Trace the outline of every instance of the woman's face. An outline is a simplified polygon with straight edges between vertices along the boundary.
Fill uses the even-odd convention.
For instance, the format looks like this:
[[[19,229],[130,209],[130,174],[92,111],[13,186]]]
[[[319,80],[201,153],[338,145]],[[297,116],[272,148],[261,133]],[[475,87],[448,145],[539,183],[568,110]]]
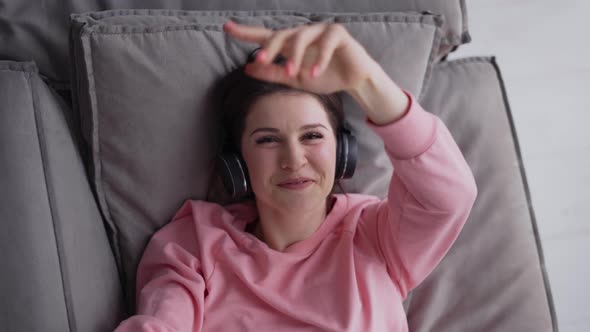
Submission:
[[[253,103],[245,122],[245,129],[242,135],[241,146],[242,155],[249,171],[250,181],[257,200],[274,209],[297,211],[305,211],[325,203],[334,183],[336,151],[335,133],[329,121],[327,113],[319,101],[311,95],[303,93],[291,94],[278,92],[260,97]]]

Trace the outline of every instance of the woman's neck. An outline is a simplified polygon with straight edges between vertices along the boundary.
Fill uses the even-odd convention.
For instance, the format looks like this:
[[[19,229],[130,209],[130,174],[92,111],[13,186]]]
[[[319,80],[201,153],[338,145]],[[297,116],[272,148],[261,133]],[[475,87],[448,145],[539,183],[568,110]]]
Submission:
[[[321,225],[331,209],[333,202],[332,197],[328,197],[325,204],[319,204],[315,207],[307,211],[280,210],[269,207],[260,202],[257,202],[259,216],[253,234],[271,248],[278,251],[283,251],[291,245],[304,240],[312,236]]]

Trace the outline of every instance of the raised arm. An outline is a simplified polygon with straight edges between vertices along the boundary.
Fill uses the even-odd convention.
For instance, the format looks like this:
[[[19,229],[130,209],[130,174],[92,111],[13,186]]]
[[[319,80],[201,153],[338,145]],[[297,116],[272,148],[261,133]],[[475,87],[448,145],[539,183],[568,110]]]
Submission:
[[[304,25],[289,29],[274,31],[261,27],[247,26],[229,22],[224,27],[225,31],[236,39],[257,43],[262,46],[255,62],[247,65],[245,69],[247,74],[258,79],[285,84],[300,89],[322,94],[345,91],[351,95],[366,113],[367,122],[384,141],[386,150],[395,168],[387,199],[366,209],[358,230],[373,243],[387,265],[392,277],[398,284],[403,296],[425,278],[442,258],[455,240],[468,216],[478,192],[472,173],[449,131],[439,118],[423,110],[413,97],[401,89],[368,54],[362,46],[340,24],[322,24]],[[279,53],[286,59],[286,66],[273,65],[273,60]]]
[[[358,230],[369,242],[374,243],[385,262],[392,278],[398,284],[403,297],[429,274],[445,255],[459,234],[471,210],[477,195],[477,188],[471,171],[462,154],[446,126],[438,117],[422,109],[412,96],[408,94],[410,102],[407,113],[401,118],[394,122],[380,126],[367,119],[367,124],[383,139],[386,151],[394,167],[394,173],[391,180],[387,199],[366,208],[362,215]]]
[[[138,268],[137,283],[137,307],[136,314],[122,322],[114,332],[162,332],[201,331],[203,322],[205,289],[205,280],[201,266],[196,254],[194,231],[190,229],[192,220],[190,216],[185,216],[174,220],[156,233],[151,239],[143,255]],[[189,206],[185,204],[177,214],[181,214]]]

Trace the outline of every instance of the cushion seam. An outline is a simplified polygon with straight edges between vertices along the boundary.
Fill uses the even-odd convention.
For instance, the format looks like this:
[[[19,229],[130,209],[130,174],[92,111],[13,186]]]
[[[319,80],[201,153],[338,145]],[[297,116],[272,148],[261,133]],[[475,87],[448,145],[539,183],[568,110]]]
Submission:
[[[99,204],[104,212],[104,216],[107,220],[107,222],[112,229],[113,233],[113,247],[116,249],[114,253],[115,257],[123,283],[122,288],[127,304],[129,300],[125,285],[127,284],[126,271],[121,255],[120,234],[118,227],[114,222],[110,210],[110,206],[107,201],[104,189],[104,183],[102,179],[102,160],[100,157],[100,147],[98,143],[99,131],[98,116],[95,111],[98,108],[95,88],[93,60],[93,53],[90,49],[90,40],[86,37],[86,43],[82,42],[81,49],[88,48],[84,54],[85,66],[87,71],[88,85],[88,94],[91,111],[91,120],[93,129],[91,134],[92,144],[91,148],[92,158],[92,163],[94,166],[93,182],[97,184],[96,189],[99,200]]]
[[[90,17],[96,20],[118,16],[134,16],[138,15],[157,16],[200,16],[227,17],[231,16],[246,17],[275,16],[294,16],[319,17],[341,15],[370,14],[394,17],[402,17],[421,16],[420,13],[414,13],[406,11],[395,10],[391,10],[380,12],[357,12],[353,11],[345,12],[339,12],[327,11],[318,13],[306,11],[273,9],[267,10],[194,10],[172,9],[115,9],[113,10],[106,10],[98,12],[93,12],[77,14],[72,14],[70,18],[74,19]]]
[[[53,191],[54,187],[48,175],[46,144],[43,127],[40,125],[40,121],[38,94],[31,77],[33,73],[29,72],[26,76],[31,91],[31,95],[33,107],[33,112],[39,147],[41,157],[41,161],[46,188],[47,197],[53,226],[53,233],[56,244],[57,253],[60,272],[68,325],[70,331],[76,331],[73,315],[71,293],[70,284],[67,275],[67,264],[64,259],[64,250],[61,236],[58,234],[56,225],[57,225],[59,218],[57,210],[55,207],[55,202],[53,198],[55,193]]]
[[[440,68],[456,66],[468,63],[487,63],[487,64],[491,63],[493,57],[491,56],[470,56],[468,57],[467,57],[456,59],[441,62],[436,65]]]
[[[471,40],[471,36],[469,30],[468,13],[467,6],[465,0],[461,0],[459,1],[459,5],[461,12],[461,16],[462,26],[460,35],[460,39],[461,43],[469,43]]]
[[[438,51],[440,47],[441,37],[441,29],[438,27],[436,27],[432,38],[433,38],[430,54],[429,58],[427,60],[426,69],[423,77],[419,95],[418,100],[422,100],[426,92],[426,88],[431,78],[435,60],[438,55]]]
[[[120,35],[147,34],[180,31],[210,31],[223,32],[223,27],[219,24],[215,24],[192,23],[190,24],[174,25],[137,27],[120,25],[114,26],[99,26],[86,28],[87,30],[81,32],[82,35]],[[434,22],[429,22],[425,20],[390,20],[384,19],[376,20],[342,20],[337,17],[333,17],[335,23],[390,23],[430,25],[436,27],[437,31],[436,45],[438,46],[441,40],[438,25]],[[324,21],[315,21],[311,20],[310,22],[298,22],[280,25],[281,27],[286,26],[292,27],[302,25],[309,23],[318,23]],[[275,25],[266,25],[267,28],[271,28]]]

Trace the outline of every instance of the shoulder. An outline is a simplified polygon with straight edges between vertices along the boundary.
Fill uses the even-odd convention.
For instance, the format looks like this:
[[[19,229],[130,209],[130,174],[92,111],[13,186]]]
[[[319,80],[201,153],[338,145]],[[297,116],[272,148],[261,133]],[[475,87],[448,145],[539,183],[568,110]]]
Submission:
[[[194,225],[209,226],[219,225],[233,222],[236,219],[247,219],[255,213],[255,205],[251,202],[236,203],[229,205],[221,205],[217,203],[209,201],[186,199],[171,219],[170,224],[178,224],[190,221],[196,224]]]
[[[187,199],[183,202],[170,221],[152,235],[142,256],[141,266],[162,266],[162,262],[169,264],[196,266],[202,266],[203,275],[211,276],[216,261],[215,252],[219,242],[226,234],[225,230],[219,226],[225,214],[226,220],[230,220],[229,215],[224,207],[218,204],[205,201]]]
[[[200,247],[200,251],[206,251],[213,246],[216,241],[230,234],[238,233],[242,223],[250,214],[252,210],[249,204],[243,203],[226,206],[211,202],[200,200],[187,199],[181,205],[169,222],[153,234],[151,241],[157,244],[164,245],[168,243],[173,243],[180,244],[184,247]]]
[[[184,235],[198,235],[199,229],[206,228],[219,224],[220,220],[228,213],[225,207],[215,203],[199,200],[186,199],[180,206],[166,224],[159,229],[153,234],[153,238],[161,240],[168,240],[180,237]]]

